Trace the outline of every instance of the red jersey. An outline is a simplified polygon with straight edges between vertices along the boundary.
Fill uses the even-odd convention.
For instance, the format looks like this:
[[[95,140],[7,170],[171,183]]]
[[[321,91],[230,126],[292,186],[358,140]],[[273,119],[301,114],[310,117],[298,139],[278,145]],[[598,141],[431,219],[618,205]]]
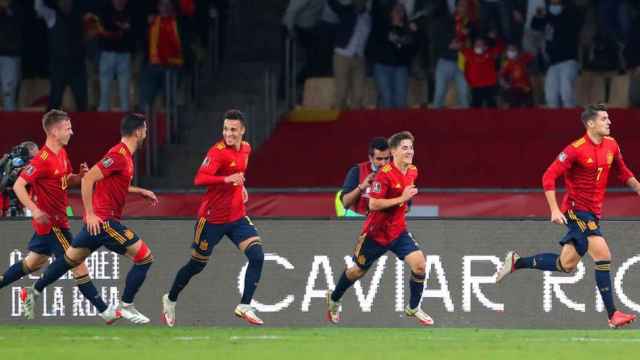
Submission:
[[[208,222],[218,224],[233,222],[245,216],[246,212],[243,196],[243,186],[236,185],[224,182],[224,178],[235,173],[244,173],[247,168],[251,147],[248,143],[243,141],[239,150],[232,146],[227,146],[224,141],[220,141],[210,148],[194,180],[195,186],[207,186],[207,191],[202,200],[197,216],[206,218]]]
[[[111,219],[120,219],[124,208],[126,195],[128,194],[130,185],[134,174],[134,165],[132,155],[127,146],[121,142],[110,149],[104,157],[96,164],[103,174],[104,178],[96,183],[93,195],[93,202],[94,212],[98,217],[104,221]]]
[[[533,60],[533,56],[528,53],[524,53],[517,58],[512,60],[507,60],[503,65],[500,72],[500,76],[508,81],[512,88],[528,93],[531,92],[531,82],[527,68],[528,64]]]
[[[625,184],[633,175],[624,162],[618,143],[611,137],[605,136],[600,144],[594,144],[589,137],[587,134],[564,149],[546,171],[543,176],[543,187],[545,191],[555,190],[555,180],[564,173],[566,191],[560,208],[564,212],[571,209],[591,212],[600,217],[609,174],[612,167],[616,167],[618,178]]]
[[[387,246],[403,232],[406,231],[406,220],[405,216],[407,208],[407,203],[402,204],[381,210],[373,211],[369,212],[362,231],[382,246]],[[411,164],[404,175],[392,162],[382,167],[375,177],[371,187],[370,197],[378,199],[390,199],[400,197],[406,187],[414,184],[418,174],[418,169]]]
[[[69,225],[66,210],[68,203],[67,189],[69,176],[72,172],[72,167],[64,147],[56,154],[45,145],[41,149],[24,169],[21,171],[20,176],[31,186],[30,195],[37,207],[49,216],[49,223],[45,224],[38,223],[32,219],[32,226],[37,234],[42,235],[49,233],[52,226],[68,229]]]
[[[504,49],[504,45],[501,41],[497,41],[495,46],[487,50],[481,54],[476,54],[474,50],[470,48],[463,48],[461,51],[465,58],[465,77],[470,87],[482,87],[495,86],[497,82],[496,62],[498,57]]]

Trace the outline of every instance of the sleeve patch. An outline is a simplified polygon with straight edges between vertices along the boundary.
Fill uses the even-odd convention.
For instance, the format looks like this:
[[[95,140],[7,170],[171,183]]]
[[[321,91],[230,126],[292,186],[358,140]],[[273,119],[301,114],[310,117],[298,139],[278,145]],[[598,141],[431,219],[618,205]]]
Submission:
[[[210,163],[210,159],[207,155],[203,161],[201,165],[201,167],[207,167]]]
[[[105,157],[101,162],[104,168],[109,168],[112,164],[113,166],[114,162],[113,158],[109,157]]]
[[[567,154],[565,152],[561,152],[558,156],[558,160],[561,162],[564,162],[567,158]]]
[[[35,171],[36,171],[36,167],[30,164],[24,169],[26,175],[28,176],[32,176]]]

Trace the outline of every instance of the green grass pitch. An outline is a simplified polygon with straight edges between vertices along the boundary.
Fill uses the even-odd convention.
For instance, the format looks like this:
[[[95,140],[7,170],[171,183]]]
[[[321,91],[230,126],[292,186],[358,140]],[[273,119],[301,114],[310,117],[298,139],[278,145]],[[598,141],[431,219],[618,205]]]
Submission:
[[[149,326],[14,326],[2,325],[0,329],[0,359],[75,360],[108,360],[212,359],[231,360],[235,359],[278,360],[298,359],[302,360],[325,359],[432,359],[436,360],[459,359],[533,359],[540,360],[563,359],[636,359],[640,350],[640,333],[634,329],[618,330],[507,330],[424,328],[407,329],[389,328],[356,328],[336,327],[314,328],[249,328],[183,327],[169,328]]]

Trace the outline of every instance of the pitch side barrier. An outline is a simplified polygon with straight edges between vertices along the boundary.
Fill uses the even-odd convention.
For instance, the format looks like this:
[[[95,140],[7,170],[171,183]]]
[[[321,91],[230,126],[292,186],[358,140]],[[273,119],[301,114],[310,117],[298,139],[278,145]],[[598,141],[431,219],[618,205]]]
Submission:
[[[422,302],[423,308],[433,316],[438,327],[520,328],[603,328],[606,324],[605,310],[595,287],[593,261],[585,259],[574,274],[545,273],[531,270],[518,271],[499,285],[495,285],[495,273],[507,249],[516,249],[522,254],[558,251],[557,241],[564,233],[564,228],[542,219],[430,219],[410,219],[409,226],[415,238],[427,255],[427,283]],[[352,263],[350,256],[363,220],[307,219],[255,219],[265,247],[265,266],[254,304],[267,324],[273,326],[321,326],[325,324],[325,291],[334,285],[343,269]],[[177,307],[178,325],[244,325],[233,317],[233,308],[239,302],[247,261],[226,238],[216,248],[206,269],[191,282],[181,295]],[[408,280],[409,268],[389,253],[373,265],[368,275],[345,294],[343,305],[343,326],[415,327],[415,321],[404,318],[403,309],[409,298]],[[123,221],[148,243],[156,259],[135,301],[138,308],[159,324],[160,300],[169,287],[178,269],[189,259],[195,221],[191,219],[132,219]],[[601,223],[614,255],[612,275],[616,303],[621,310],[640,313],[640,220],[608,220]],[[74,286],[74,281],[66,277],[47,289],[38,306],[36,324],[100,324],[95,311]],[[102,249],[87,260],[91,275],[106,301],[116,301],[130,266],[129,260]],[[5,268],[26,255],[25,246],[32,233],[29,221],[0,220],[0,268]],[[0,291],[0,323],[11,324],[23,323],[18,295],[20,286],[31,284],[37,276],[30,276]],[[80,223],[75,219],[72,224],[73,233],[78,231]]]

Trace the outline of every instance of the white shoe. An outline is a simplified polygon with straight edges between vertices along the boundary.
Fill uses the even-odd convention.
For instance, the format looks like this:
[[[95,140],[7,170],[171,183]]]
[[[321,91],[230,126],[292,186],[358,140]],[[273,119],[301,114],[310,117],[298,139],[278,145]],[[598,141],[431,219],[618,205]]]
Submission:
[[[127,304],[121,301],[118,305],[118,310],[121,312],[121,316],[126,319],[135,324],[145,324],[150,322],[150,319],[141,313],[135,308],[134,304]]]
[[[500,282],[504,277],[516,270],[515,265],[520,256],[517,252],[513,251],[509,251],[505,256],[504,260],[503,265],[499,271],[497,272],[496,283]]]
[[[409,317],[414,317],[417,319],[418,323],[424,326],[429,326],[434,324],[434,320],[425,312],[419,307],[412,309],[408,306],[405,309],[405,314]]]
[[[168,294],[164,294],[162,297],[162,321],[171,328],[175,325],[175,312],[176,302],[171,301],[168,296]]]
[[[122,317],[122,313],[120,309],[119,309],[117,305],[109,305],[109,307],[103,312],[98,315],[104,320],[107,325],[110,325],[114,323],[119,319]]]
[[[252,325],[262,325],[265,323],[255,314],[255,310],[250,305],[246,304],[239,304],[234,311],[235,316],[244,319],[248,323]]]
[[[337,325],[340,321],[340,313],[341,301],[333,301],[331,298],[332,290],[327,290],[326,298],[327,308],[326,319],[330,322]]]
[[[38,298],[40,294],[32,287],[25,287],[21,289],[20,297],[23,307],[24,314],[23,315],[26,319],[33,320],[35,317],[35,305]]]

